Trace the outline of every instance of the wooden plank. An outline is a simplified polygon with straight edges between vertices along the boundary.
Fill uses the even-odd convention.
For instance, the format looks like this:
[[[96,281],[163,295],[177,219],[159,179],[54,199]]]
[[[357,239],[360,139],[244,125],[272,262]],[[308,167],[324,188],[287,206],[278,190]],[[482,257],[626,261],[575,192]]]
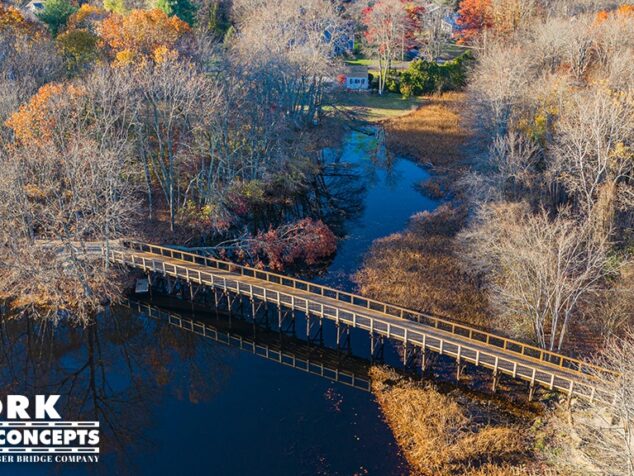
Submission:
[[[455,330],[463,327],[445,321],[450,324],[441,326],[442,320],[431,319],[431,325],[393,315],[387,305],[383,308],[385,312],[369,308],[375,301],[335,290],[334,294],[325,292],[325,286],[318,295],[310,289],[320,286],[290,278],[271,280],[273,273],[261,272],[250,274],[237,265],[211,267],[198,264],[195,258],[191,262],[169,258],[153,253],[122,253],[112,252],[109,257],[112,261],[137,267],[145,266],[146,260],[152,260],[153,266],[159,261],[164,273],[191,280],[192,270],[199,277],[202,270],[208,274],[216,287],[220,281],[223,289],[249,296],[257,295],[267,301],[286,307],[295,305],[298,299],[304,299],[306,313],[316,313],[324,318],[346,322],[358,328],[369,330],[401,342],[411,341],[425,345],[427,337],[432,337],[440,342],[440,353],[444,352],[445,343],[459,349],[460,354],[466,351],[472,356],[464,358],[481,366],[525,380],[531,380],[561,391],[569,391],[569,382],[574,379],[576,386],[587,389],[588,398],[594,387],[588,384],[586,375],[562,365],[564,356],[541,351],[540,358],[552,358],[557,355],[558,364],[552,364],[524,354],[528,347],[520,347],[520,352],[508,348],[509,339],[478,331],[485,339],[474,339],[475,333],[467,329],[466,336]],[[342,295],[350,296],[350,301],[341,300]],[[346,311],[347,319],[340,315],[341,311]],[[491,342],[492,338],[497,339],[502,345]],[[558,382],[555,377],[563,379],[565,385]],[[446,351],[456,356],[450,347]],[[264,275],[266,280],[255,276]],[[283,284],[289,281],[292,285]],[[303,286],[297,283],[309,284]]]

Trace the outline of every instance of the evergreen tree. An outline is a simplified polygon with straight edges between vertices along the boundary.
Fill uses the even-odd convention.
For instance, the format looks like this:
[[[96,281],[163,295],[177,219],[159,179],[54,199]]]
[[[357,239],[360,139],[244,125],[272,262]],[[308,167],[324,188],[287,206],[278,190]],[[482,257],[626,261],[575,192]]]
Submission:
[[[77,8],[71,4],[69,0],[45,0],[42,12],[37,14],[38,18],[47,25],[52,35],[55,36],[65,27],[69,17],[78,10]]]
[[[192,26],[195,24],[198,7],[191,2],[191,0],[156,0],[155,7],[161,10],[169,16],[175,16]]]

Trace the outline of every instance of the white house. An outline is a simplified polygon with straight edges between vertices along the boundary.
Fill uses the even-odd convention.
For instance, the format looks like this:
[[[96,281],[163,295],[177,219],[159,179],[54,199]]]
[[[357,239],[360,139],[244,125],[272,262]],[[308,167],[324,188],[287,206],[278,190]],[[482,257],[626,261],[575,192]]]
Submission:
[[[368,67],[359,65],[351,65],[348,69],[345,79],[345,87],[350,90],[366,90],[369,88],[368,73]]]
[[[33,1],[29,2],[27,6],[27,10],[33,14],[36,14],[42,12],[44,8],[44,1],[42,0],[31,0]]]

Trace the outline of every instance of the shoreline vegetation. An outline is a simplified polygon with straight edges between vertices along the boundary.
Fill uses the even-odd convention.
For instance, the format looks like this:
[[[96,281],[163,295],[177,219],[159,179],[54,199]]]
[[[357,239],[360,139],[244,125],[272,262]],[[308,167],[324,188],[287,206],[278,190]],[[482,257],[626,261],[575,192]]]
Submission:
[[[421,106],[411,113],[382,121],[389,150],[430,168],[433,176],[420,186],[422,192],[437,198],[447,198],[435,211],[414,214],[405,230],[375,241],[354,278],[362,294],[373,298],[487,327],[487,302],[476,277],[465,273],[456,250],[455,237],[467,223],[468,207],[457,186],[462,175],[468,170],[467,153],[477,149],[476,139],[470,132],[462,111],[466,108],[466,92],[453,92],[424,98]],[[530,438],[526,438],[529,426],[520,431],[513,425],[477,425],[469,405],[463,404],[471,398],[465,394],[459,403],[455,393],[445,394],[429,381],[414,381],[388,368],[373,367],[370,374],[373,392],[384,416],[411,467],[413,474],[428,475],[442,474],[493,475],[519,474],[515,464],[525,461],[531,446]]]
[[[529,452],[530,443],[523,435],[527,429],[509,422],[489,423],[476,421],[465,404],[452,394],[441,393],[433,383],[408,378],[387,367],[374,366],[370,371],[371,389],[403,453],[411,468],[412,474],[428,476],[439,475],[500,476],[518,474],[517,464],[525,460]]]

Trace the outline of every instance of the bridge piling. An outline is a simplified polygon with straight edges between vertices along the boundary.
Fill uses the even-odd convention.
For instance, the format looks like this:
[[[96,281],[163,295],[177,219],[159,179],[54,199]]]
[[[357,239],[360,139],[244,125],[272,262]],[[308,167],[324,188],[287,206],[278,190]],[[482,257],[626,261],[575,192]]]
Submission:
[[[228,293],[257,299],[268,307],[269,303],[293,310],[298,309],[309,315],[338,322],[370,333],[370,351],[374,358],[383,348],[383,340],[386,336],[399,345],[403,344],[405,362],[421,348],[421,368],[426,369],[430,356],[426,356],[427,350],[457,360],[456,376],[460,378],[467,363],[494,371],[492,389],[496,389],[502,374],[518,380],[529,381],[533,389],[531,398],[537,385],[588,400],[611,404],[614,395],[602,384],[603,380],[594,374],[601,372],[609,374],[614,372],[559,354],[444,318],[422,313],[298,279],[165,247],[133,242],[123,242],[121,247],[107,249],[104,256],[111,262],[162,275],[168,292],[195,298],[200,288],[205,287],[204,294],[212,290],[215,307],[219,307],[225,295],[230,313],[235,305]],[[339,346],[344,338],[344,330],[339,328]],[[201,287],[192,286],[187,294],[183,282]],[[294,316],[288,327],[294,327]],[[239,308],[244,311],[244,299]],[[311,322],[308,334],[313,334]],[[345,329],[347,338],[350,331]]]

